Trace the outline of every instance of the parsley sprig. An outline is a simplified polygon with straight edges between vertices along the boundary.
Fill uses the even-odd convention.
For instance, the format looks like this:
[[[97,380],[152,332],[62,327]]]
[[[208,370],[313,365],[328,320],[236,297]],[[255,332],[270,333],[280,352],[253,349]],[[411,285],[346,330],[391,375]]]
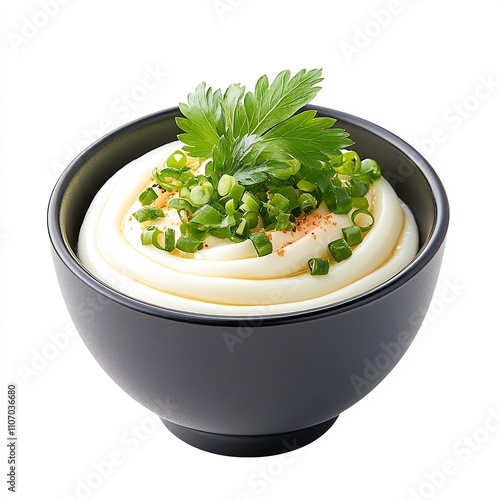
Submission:
[[[354,144],[343,129],[333,128],[334,118],[316,117],[316,111],[310,110],[295,114],[316,95],[320,88],[317,84],[322,81],[320,68],[310,71],[302,70],[292,77],[289,70],[282,71],[270,85],[266,75],[259,78],[254,91],[245,92],[245,88],[239,84],[231,84],[224,93],[219,90],[214,91],[203,83],[196,88],[195,92],[188,95],[187,103],[181,103],[179,107],[184,116],[176,119],[178,126],[184,131],[178,138],[185,144],[184,150],[192,156],[202,159],[212,158],[213,182],[225,174],[233,175],[242,185],[253,185],[274,178],[285,180],[296,173],[297,162],[313,169],[320,169],[330,156],[338,155],[341,149]]]

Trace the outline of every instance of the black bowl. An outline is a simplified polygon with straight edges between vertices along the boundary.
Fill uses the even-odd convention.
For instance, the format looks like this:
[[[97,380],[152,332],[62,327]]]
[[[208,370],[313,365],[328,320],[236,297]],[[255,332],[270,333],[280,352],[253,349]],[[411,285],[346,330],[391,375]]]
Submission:
[[[397,275],[373,289],[354,298],[313,310],[254,318],[217,316],[182,312],[152,305],[121,294],[94,277],[83,267],[76,254],[79,230],[90,203],[104,182],[125,164],[153,149],[174,140],[179,132],[174,119],[181,114],[177,108],[158,112],[123,126],[94,143],[71,163],[57,182],[48,206],[48,225],[57,277],[69,312],[85,344],[98,362],[116,383],[132,397],[159,416],[171,432],[193,446],[216,453],[237,456],[258,456],[276,454],[308,444],[326,431],[341,413],[370,392],[395,366],[417,333],[433,294],[441,263],[449,215],[448,203],[442,184],[427,161],[409,145],[388,131],[357,117],[322,107],[307,107],[338,120],[337,125],[349,132],[361,157],[375,157],[383,167],[384,175],[414,214],[419,228],[420,249],[415,259]]]

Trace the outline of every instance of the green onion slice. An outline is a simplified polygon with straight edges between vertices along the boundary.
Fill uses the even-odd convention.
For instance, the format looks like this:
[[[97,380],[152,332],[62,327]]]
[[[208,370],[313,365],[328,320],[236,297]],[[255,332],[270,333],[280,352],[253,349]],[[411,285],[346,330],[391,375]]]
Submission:
[[[245,189],[242,185],[235,183],[231,188],[228,194],[229,197],[234,199],[237,201],[241,201],[244,191],[245,193]]]
[[[168,157],[165,163],[168,167],[173,168],[179,169],[186,166],[187,160],[187,158],[184,152],[180,150],[177,150]]]
[[[193,208],[189,201],[183,198],[171,198],[168,204],[168,208],[170,209],[174,209],[178,211],[183,210],[185,210],[190,213],[193,212]]]
[[[260,208],[260,204],[253,194],[247,191],[242,195],[242,201],[245,208],[241,208],[246,212],[258,212],[259,208]]]
[[[310,270],[310,275],[325,275],[329,273],[329,267],[330,265],[328,260],[324,258],[310,258],[308,261],[308,266]]]
[[[220,196],[225,196],[229,194],[233,186],[237,183],[236,179],[232,176],[227,174],[223,174],[225,175],[222,175],[218,183],[217,189]]]
[[[176,244],[176,248],[186,253],[193,253],[201,248],[203,244],[201,241],[190,236],[185,235],[181,235],[178,239]]]
[[[192,218],[190,222],[194,224],[203,228],[212,228],[220,225],[224,217],[214,208],[211,205],[205,204],[194,213]]]
[[[352,197],[352,204],[353,208],[357,208],[368,209],[369,205],[368,200],[363,196],[359,196],[361,197]]]
[[[353,254],[346,240],[342,238],[329,242],[328,248],[332,256],[336,262],[340,262],[348,258]]]
[[[366,183],[359,180],[354,179],[350,179],[347,183],[350,189],[350,195],[353,197],[361,197],[365,195],[368,191],[369,187]]]
[[[353,223],[354,224],[359,226],[361,230],[361,231],[365,232],[371,229],[374,223],[374,218],[370,211],[366,209],[360,208],[361,209],[354,210],[351,215],[351,219]],[[365,215],[371,218],[371,223],[367,224],[369,225],[362,226],[356,223],[356,218],[361,214]]]
[[[344,238],[348,244],[348,245],[352,246],[357,245],[361,243],[363,239],[362,233],[360,227],[356,225],[345,227],[342,230]]]
[[[155,220],[161,218],[165,216],[163,210],[155,207],[143,207],[132,214],[137,221],[141,223],[150,220]]]
[[[139,195],[139,200],[142,206],[149,205],[153,203],[158,197],[155,191],[150,187],[149,187]]]
[[[249,211],[244,214],[244,219],[247,221],[249,229],[253,229],[254,228],[258,225],[259,221],[259,217],[257,212],[253,211]]]
[[[258,233],[254,233],[249,236],[254,246],[259,257],[261,257],[270,254],[273,250],[271,241],[268,238],[265,232],[260,232]]]
[[[230,199],[226,201],[224,206],[226,211],[228,215],[231,215],[235,213],[238,208],[238,202],[235,200],[231,198]]]
[[[152,243],[154,247],[161,250],[165,250],[165,232],[161,231],[157,229],[153,232],[152,237]]]
[[[316,184],[315,184],[304,179],[301,179],[297,184],[297,188],[305,192],[312,192],[316,190],[317,188]]]
[[[141,234],[141,241],[142,245],[147,245],[152,244],[152,236],[154,232],[158,229],[156,226],[149,226],[143,230]]]
[[[352,208],[352,200],[348,193],[346,188],[343,187],[333,186],[331,191],[325,200],[329,209],[338,214],[346,214],[350,212]]]
[[[165,249],[167,252],[171,252],[174,250],[175,246],[175,233],[174,229],[170,228],[169,227],[165,233]]]
[[[309,193],[302,193],[298,200],[301,210],[305,213],[317,208],[317,201],[315,197]]]
[[[207,189],[205,185],[194,186],[190,193],[190,200],[193,205],[199,206],[207,204],[210,200],[212,192],[208,189]]]

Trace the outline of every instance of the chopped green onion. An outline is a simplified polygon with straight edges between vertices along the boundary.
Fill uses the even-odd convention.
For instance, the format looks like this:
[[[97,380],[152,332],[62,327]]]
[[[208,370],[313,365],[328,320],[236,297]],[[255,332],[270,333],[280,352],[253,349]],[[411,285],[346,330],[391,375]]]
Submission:
[[[247,221],[249,229],[253,229],[254,228],[258,225],[259,219],[258,213],[255,211],[249,211],[244,214],[244,219]]]
[[[290,223],[290,214],[289,214],[285,212],[280,212],[276,217],[276,224],[275,229],[278,230],[291,230],[292,228],[291,224]]]
[[[191,237],[199,241],[203,241],[206,237],[209,232],[205,229],[201,229],[192,224],[188,222],[181,223],[179,228],[182,235]]]
[[[339,167],[335,167],[335,169],[338,173],[350,176],[352,176],[357,173],[360,169],[361,161],[359,156],[356,152],[352,151],[347,151],[349,152],[344,153],[342,157],[342,163]]]
[[[289,200],[286,197],[279,193],[276,193],[273,197],[270,203],[271,206],[275,209],[279,211],[284,211],[288,209],[290,204]]]
[[[347,191],[344,187],[333,186],[332,190],[328,196],[325,200],[329,209],[338,214],[346,214],[350,212],[352,208],[352,200]]]
[[[225,226],[223,227],[217,227],[210,230],[211,235],[220,239],[231,238],[232,234],[231,227],[229,226]]]
[[[165,163],[168,167],[172,168],[176,168],[178,169],[183,167],[186,166],[187,160],[187,158],[184,152],[180,150],[177,150],[168,157]]]
[[[363,238],[361,230],[359,226],[353,225],[354,226],[343,227],[342,231],[344,238],[349,245],[352,246],[357,245],[362,242]]]
[[[370,174],[372,179],[378,179],[381,175],[381,169],[379,164],[374,160],[369,158],[365,158],[361,163],[361,167],[359,173],[361,175],[366,174]]]
[[[330,191],[331,185],[330,181],[335,179],[331,178],[332,172],[324,172],[312,171],[307,174],[303,179],[301,179],[309,182],[315,184],[317,189],[324,195]]]
[[[342,238],[329,242],[328,248],[332,256],[336,262],[340,262],[348,258],[353,254],[347,242]]]
[[[241,201],[244,191],[245,193],[245,189],[242,185],[235,183],[231,188],[228,194],[229,197],[234,199],[237,201]]]
[[[158,196],[154,190],[150,187],[149,187],[139,195],[139,200],[142,206],[149,205],[155,201],[158,197]]]
[[[194,213],[191,219],[191,223],[204,228],[211,228],[220,225],[222,221],[223,217],[217,210],[210,205],[205,204]]]
[[[339,155],[329,157],[329,161],[330,165],[334,168],[340,167],[342,165],[343,161],[343,155],[341,154]]]
[[[191,191],[189,196],[191,201],[193,205],[199,206],[207,204],[210,200],[212,192],[204,186],[199,185],[194,187]]]
[[[141,241],[142,245],[147,245],[152,244],[152,236],[154,232],[159,229],[155,226],[149,226],[143,230],[141,234]]]
[[[240,222],[235,232],[237,236],[242,236],[247,235],[245,234],[249,232],[248,222],[244,217]]]
[[[173,198],[169,200],[168,207],[170,209],[174,209],[178,211],[183,210],[188,211],[186,212],[192,213],[193,211],[193,207],[189,201],[183,198]]]
[[[249,236],[252,242],[259,257],[261,257],[272,253],[273,249],[271,241],[268,238],[265,232],[260,232],[258,233],[254,233]]]
[[[132,214],[137,221],[141,223],[150,220],[155,220],[161,218],[165,216],[164,212],[160,209],[155,207],[143,207]]]
[[[363,196],[359,197],[352,197],[352,204],[353,208],[357,208],[368,209],[369,205],[368,200]]]
[[[238,208],[238,202],[235,200],[231,198],[226,202],[224,206],[226,211],[229,215],[232,215]]]
[[[297,193],[294,187],[290,185],[282,187],[276,192],[278,192],[289,200],[290,204],[290,205],[294,205],[296,203],[297,199]]]
[[[155,178],[163,182],[170,182],[170,179],[179,180],[181,176],[184,172],[182,169],[168,167],[164,167],[160,170],[156,169],[156,175],[154,175]]]
[[[308,261],[308,266],[310,270],[310,275],[327,275],[329,272],[329,265],[330,265],[328,260],[324,258],[310,258]]]
[[[315,184],[304,179],[301,179],[297,184],[297,188],[303,191],[308,192],[312,192],[316,190],[317,188],[316,184]]]
[[[361,181],[354,179],[350,179],[347,183],[350,189],[350,193],[351,197],[361,197],[365,195],[368,191],[369,190],[369,186],[365,183]]]
[[[203,244],[202,241],[199,240],[190,236],[185,235],[181,235],[178,239],[176,243],[176,248],[186,253],[193,253],[201,248]]]
[[[168,253],[169,252],[173,251],[175,247],[175,233],[174,229],[170,228],[169,227],[165,233],[165,249]]]
[[[229,194],[233,186],[237,183],[236,179],[232,176],[227,174],[225,174],[221,176],[221,177],[218,184],[217,189],[220,196],[225,196]]]
[[[165,250],[165,242],[164,238],[166,234],[158,229],[157,229],[153,232],[152,239],[152,243],[154,247],[161,250]],[[160,237],[163,241],[162,243],[159,239]]]
[[[243,193],[242,200],[243,204],[242,207],[243,211],[248,212],[256,212],[258,211],[260,207],[260,203],[259,202],[252,193],[251,193],[247,191]]]
[[[351,219],[353,223],[353,224],[358,225],[363,232],[367,231],[371,229],[374,223],[374,218],[370,211],[369,210],[360,208],[360,209],[355,210],[351,215]],[[360,215],[365,215],[371,218],[371,223],[368,224],[364,226],[359,225],[356,221],[356,218]]]
[[[152,232],[151,242],[155,248],[166,251],[171,252],[175,247],[175,232],[172,228],[168,228],[167,231],[162,232],[158,228],[154,228]]]
[[[305,213],[317,208],[317,201],[315,197],[309,193],[303,193],[299,198],[299,205],[302,211]]]
[[[178,180],[184,184],[185,184],[192,180],[193,179],[195,179],[195,176],[191,170],[187,170],[182,172]]]

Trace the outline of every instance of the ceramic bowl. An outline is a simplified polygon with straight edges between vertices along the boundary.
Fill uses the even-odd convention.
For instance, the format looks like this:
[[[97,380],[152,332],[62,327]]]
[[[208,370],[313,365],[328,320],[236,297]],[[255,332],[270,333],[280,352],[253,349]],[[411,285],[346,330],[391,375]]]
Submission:
[[[215,316],[171,310],[142,302],[118,292],[89,273],[77,258],[78,233],[89,204],[106,180],[127,163],[153,149],[174,140],[179,132],[174,118],[181,115],[177,107],[150,115],[123,126],[103,137],[78,156],[63,173],[55,186],[48,208],[48,226],[56,272],[68,310],[84,342],[99,364],[126,393],[160,417],[168,429],[182,440],[198,448],[220,454],[236,456],[259,456],[277,454],[306,445],[324,433],[341,413],[374,389],[393,368],[410,345],[419,328],[432,297],[441,264],[449,215],[449,207],[443,186],[428,162],[409,145],[385,129],[352,115],[326,108],[308,106],[320,115],[337,118],[337,125],[349,132],[361,157],[375,157],[383,167],[383,172],[400,197],[411,209],[419,226],[420,249],[414,260],[394,277],[365,293],[344,301],[309,311],[253,318]]]

